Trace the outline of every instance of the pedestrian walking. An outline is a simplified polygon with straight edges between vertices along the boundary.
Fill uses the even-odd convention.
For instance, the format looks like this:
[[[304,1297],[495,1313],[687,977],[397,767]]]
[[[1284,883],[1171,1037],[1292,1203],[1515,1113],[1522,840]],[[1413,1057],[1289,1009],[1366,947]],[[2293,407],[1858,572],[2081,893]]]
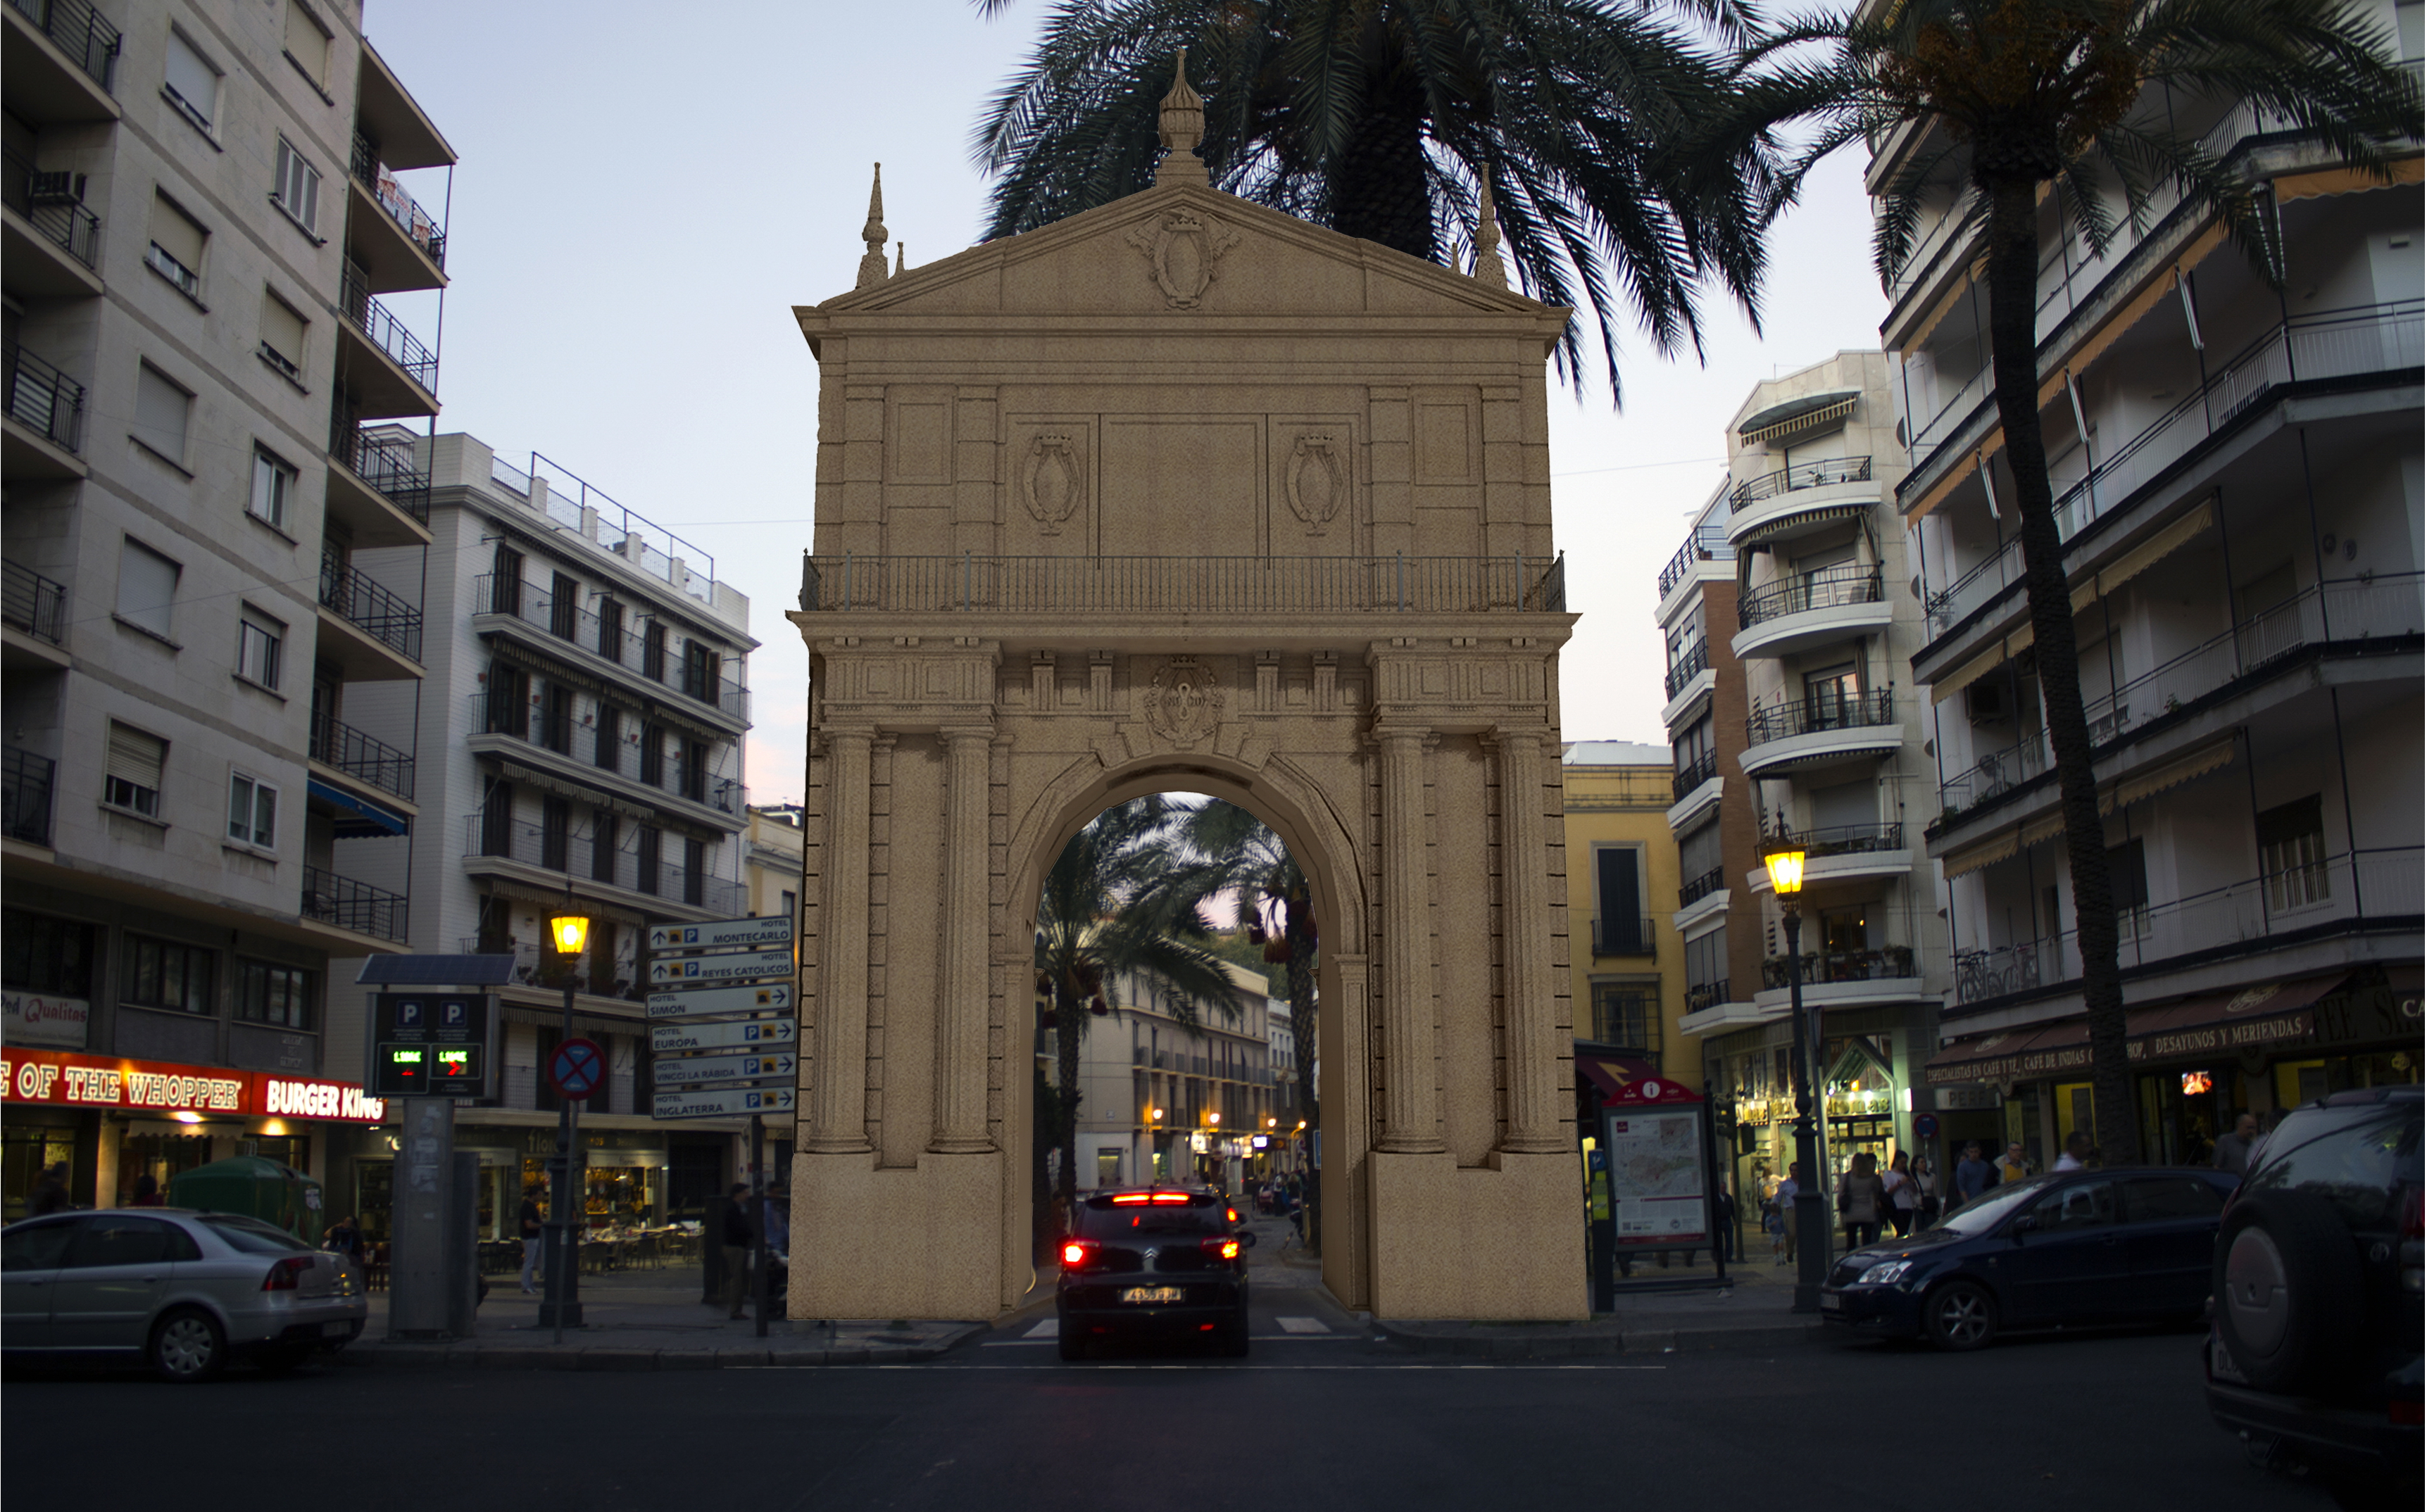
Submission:
[[[1723,1186],[1718,1190],[1715,1204],[1718,1232],[1716,1236],[1718,1259],[1722,1262],[1742,1263],[1741,1234],[1737,1223],[1736,1204],[1732,1194]]]
[[[1786,1265],[1797,1252],[1798,1230],[1795,1209],[1795,1197],[1799,1195],[1802,1169],[1800,1162],[1790,1162],[1787,1176],[1781,1179],[1773,1191],[1770,1200],[1772,1216],[1778,1220],[1778,1227],[1773,1230],[1773,1264]]]
[[[2213,1158],[2213,1167],[2239,1178],[2245,1176],[2259,1140],[2258,1120],[2255,1114],[2245,1111],[2238,1114],[2232,1131],[2217,1141]]]
[[[2009,1144],[1997,1172],[1999,1184],[2020,1181],[2029,1175],[2029,1165],[2022,1141],[2013,1141]]]
[[[1886,1202],[1885,1185],[1878,1172],[1876,1156],[1868,1151],[1855,1155],[1850,1168],[1840,1179],[1836,1195],[1837,1210],[1847,1236],[1849,1249],[1858,1249],[1878,1241]]]
[[[1899,1149],[1893,1157],[1889,1168],[1880,1175],[1888,1202],[1886,1216],[1898,1239],[1906,1237],[1913,1231],[1916,1216],[1917,1195],[1907,1151]]]
[[[71,1210],[73,1205],[68,1188],[69,1167],[66,1162],[57,1162],[45,1172],[29,1195],[24,1216],[35,1217]]]
[[[527,1187],[518,1213],[518,1227],[522,1244],[520,1286],[524,1294],[535,1294],[534,1277],[541,1262],[545,1230],[535,1188]]]
[[[2090,1135],[2087,1131],[2077,1130],[2067,1137],[2063,1152],[2051,1169],[2061,1172],[2087,1168],[2094,1159],[2096,1153]]]
[[[752,1245],[756,1233],[746,1199],[748,1189],[745,1183],[734,1183],[729,1190],[721,1232],[725,1301],[728,1307],[728,1319],[739,1320],[744,1316],[743,1303],[751,1269]]]
[[[1912,1167],[1913,1183],[1915,1194],[1915,1231],[1927,1230],[1938,1221],[1942,1209],[1939,1174],[1930,1157],[1925,1152],[1914,1157]]]
[[[1950,1195],[1950,1208],[1959,1208],[1978,1198],[1994,1184],[1994,1173],[1989,1163],[1982,1158],[1981,1146],[1977,1142],[1967,1142],[1963,1149],[1963,1158],[1957,1162],[1954,1172],[1954,1189]]]
[[[353,1291],[359,1293],[365,1290],[363,1265],[365,1244],[354,1216],[349,1215],[338,1219],[324,1231],[323,1248],[336,1256]]]
[[[155,1207],[165,1206],[165,1199],[160,1193],[157,1179],[148,1172],[138,1176],[134,1188],[134,1194],[129,1205],[136,1207]]]

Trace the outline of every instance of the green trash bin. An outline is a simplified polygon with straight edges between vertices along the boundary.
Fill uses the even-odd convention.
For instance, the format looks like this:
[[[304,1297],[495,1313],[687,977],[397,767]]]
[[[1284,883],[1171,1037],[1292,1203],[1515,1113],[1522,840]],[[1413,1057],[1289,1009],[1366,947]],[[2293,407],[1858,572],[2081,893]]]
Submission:
[[[308,1175],[273,1160],[253,1156],[237,1156],[187,1170],[171,1178],[167,1197],[169,1206],[249,1215],[280,1227],[316,1247],[320,1244],[326,1221],[320,1182]]]

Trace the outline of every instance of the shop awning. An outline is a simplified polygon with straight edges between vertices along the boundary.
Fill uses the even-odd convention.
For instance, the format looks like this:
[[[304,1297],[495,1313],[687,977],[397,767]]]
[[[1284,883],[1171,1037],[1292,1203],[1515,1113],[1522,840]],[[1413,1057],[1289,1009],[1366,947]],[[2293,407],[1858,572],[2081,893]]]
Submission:
[[[2350,980],[2340,972],[2289,982],[2263,984],[2231,993],[2211,994],[2129,1012],[2126,1022],[2126,1054],[2135,1065],[2198,1058],[2305,1037],[2315,1025],[2314,1004]],[[1942,1049],[1927,1065],[1927,1081],[1932,1086],[1980,1082],[2008,1083],[2087,1071],[2091,1061],[2087,1018],[2077,1016],[2058,1022],[1959,1040]]]
[[[308,797],[335,808],[339,814],[334,833],[340,838],[407,835],[411,821],[403,815],[314,777],[307,781]]]
[[[1657,1071],[1648,1063],[1636,1057],[1579,1054],[1575,1058],[1576,1072],[1594,1087],[1605,1100],[1616,1099],[1625,1086],[1633,1082],[1658,1076]]]

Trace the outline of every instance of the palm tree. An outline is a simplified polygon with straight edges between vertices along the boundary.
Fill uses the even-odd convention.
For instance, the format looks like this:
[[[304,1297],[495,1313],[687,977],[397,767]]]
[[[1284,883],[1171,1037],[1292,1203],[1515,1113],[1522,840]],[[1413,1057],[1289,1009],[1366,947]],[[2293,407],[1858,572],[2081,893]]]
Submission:
[[[1763,265],[1759,230],[1773,175],[1766,140],[1750,138],[1725,159],[1676,150],[1689,122],[1710,114],[1726,90],[1726,64],[1710,41],[1746,36],[1739,0],[1068,0],[1055,8],[1023,70],[1001,89],[974,134],[974,159],[994,177],[987,238],[1031,230],[1148,187],[1160,155],[1157,106],[1172,82],[1179,49],[1206,101],[1204,157],[1215,186],[1236,195],[1432,262],[1456,252],[1478,225],[1478,190],[1488,185],[1523,289],[1551,305],[1591,304],[1613,392],[1618,388],[1616,323],[1628,304],[1663,357],[1702,343],[1697,294],[1714,279],[1752,316]],[[1556,354],[1562,379],[1581,382],[1582,347],[1572,319]],[[1010,0],[972,0],[989,15]]]
[[[1926,144],[1886,187],[1878,205],[1873,252],[1884,284],[1909,261],[1930,186],[1956,180],[1954,214],[1984,256],[1995,403],[2018,507],[2027,596],[2073,885],[2098,1136],[2109,1160],[2137,1160],[2140,1127],[2133,1112],[2111,886],[2077,664],[2077,642],[2042,431],[2035,303],[2038,199],[2051,188],[2095,252],[2147,226],[2158,192],[2169,186],[2222,221],[2275,285],[2283,266],[2273,222],[2249,179],[2172,127],[2171,103],[2248,106],[2327,144],[2354,166],[2390,179],[2389,144],[2419,140],[2420,96],[2415,77],[2392,66],[2393,38],[2343,0],[1904,0],[1811,18],[1763,36],[1745,54],[1744,109],[1710,133],[1713,152],[1798,120],[1818,128],[1781,181],[1790,194],[1812,165],[1842,145],[1912,127]]]
[[[1045,878],[1036,917],[1035,980],[1056,1043],[1059,1095],[1054,1098],[1055,1144],[1062,1153],[1057,1193],[1066,1213],[1076,1197],[1076,1130],[1081,1044],[1092,1018],[1109,1015],[1115,983],[1124,976],[1169,993],[1172,1016],[1184,1026],[1196,1026],[1199,1001],[1236,1016],[1234,990],[1223,962],[1202,943],[1212,933],[1198,907],[1209,894],[1210,871],[1188,863],[1180,847],[1173,806],[1162,796],[1148,796],[1111,806],[1072,838]]]
[[[1181,825],[1189,848],[1214,869],[1214,891],[1234,891],[1254,919],[1249,936],[1263,943],[1266,961],[1283,964],[1296,1055],[1297,1101],[1311,1129],[1320,1128],[1315,1092],[1314,1061],[1317,1007],[1314,982],[1319,936],[1304,873],[1277,835],[1246,809],[1214,799],[1188,815]],[[1320,1251],[1319,1208],[1313,1189],[1309,1188],[1305,1229],[1309,1249]]]

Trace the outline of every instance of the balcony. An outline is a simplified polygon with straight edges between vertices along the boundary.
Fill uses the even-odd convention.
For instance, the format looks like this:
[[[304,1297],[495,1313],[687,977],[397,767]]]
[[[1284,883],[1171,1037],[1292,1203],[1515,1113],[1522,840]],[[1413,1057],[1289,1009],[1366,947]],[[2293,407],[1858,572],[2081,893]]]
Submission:
[[[661,641],[655,643],[577,604],[557,604],[552,595],[518,579],[499,580],[483,574],[474,579],[475,630],[490,633],[482,619],[496,615],[514,630],[518,641],[588,671],[592,658],[676,690],[741,728],[749,723],[749,691],[738,679],[721,674],[711,682],[702,677],[694,664],[677,664]]]
[[[115,67],[122,46],[122,33],[87,0],[6,0],[8,43],[0,57],[5,57],[5,77],[0,77],[0,92],[6,95],[10,112],[36,125],[116,120],[121,112],[112,95]]]
[[[1597,956],[1649,956],[1656,953],[1656,937],[1653,919],[1631,917],[1602,918],[1592,920],[1593,953]]]
[[[567,967],[552,948],[544,950],[532,942],[475,936],[462,937],[460,947],[464,953],[507,954],[513,955],[513,980],[516,984],[561,992],[564,984]],[[636,962],[628,960],[600,962],[579,958],[571,967],[578,993],[640,1002],[645,1000],[646,990],[639,982]]]
[[[57,646],[64,646],[65,612],[65,586],[12,561],[0,564],[5,567],[5,596],[0,599],[0,620],[34,638]]]
[[[415,799],[415,757],[334,719],[314,720],[310,730],[308,753],[310,759],[349,778],[409,802]]]
[[[2414,846],[2363,850],[2322,856],[2311,863],[2250,877],[2174,901],[2118,911],[2119,963],[2126,975],[2158,974],[2321,937],[2380,931],[2419,933],[2422,912],[2422,847]],[[2079,990],[2080,958],[2077,934],[2070,932],[1990,949],[1959,950],[1956,953],[1956,1002],[1970,1008]]]
[[[1865,512],[1880,499],[1873,482],[1873,458],[1863,456],[1823,459],[1793,465],[1749,480],[1733,491],[1727,530],[1732,545],[1740,548],[1755,541],[1773,543],[1800,536],[1833,522]]]
[[[1810,697],[1757,709],[1747,718],[1747,746],[1738,760],[1747,777],[1762,776],[1785,768],[1875,758],[1895,753],[1903,744],[1903,729],[1896,711],[1892,687],[1850,696]]]
[[[1726,892],[1726,881],[1724,868],[1716,868],[1686,881],[1680,887],[1678,907],[1681,911],[1688,909],[1706,897]]]
[[[0,776],[5,776],[5,790],[0,790],[0,824],[5,824],[5,838],[45,847],[50,844],[56,761],[14,746],[5,747],[5,762],[0,762]]]
[[[4,384],[8,425],[5,463],[7,477],[82,478],[86,467],[77,458],[85,401],[85,387],[39,356],[12,342],[0,349],[0,384]]]
[[[1682,803],[1704,783],[1718,776],[1718,758],[1716,752],[1707,752],[1677,769],[1672,781],[1672,801]]]
[[[739,782],[674,755],[645,762],[640,745],[619,737],[600,759],[595,716],[578,722],[550,715],[544,707],[499,691],[468,695],[469,726],[478,743],[481,737],[503,737],[554,755],[564,772],[579,774],[577,780],[615,777],[635,795],[660,802],[669,795],[721,818],[721,829],[739,830],[747,806],[747,789]]]
[[[1881,570],[1877,564],[1849,563],[1798,575],[1767,584],[1747,594],[1738,605],[1740,631],[1731,643],[1737,658],[1776,658],[1884,629],[1892,622],[1892,606],[1885,601]]]
[[[397,680],[421,676],[422,611],[334,554],[322,556],[318,602],[324,610],[323,625],[342,626],[349,634],[334,638],[324,636],[318,650],[322,658],[337,660],[351,679],[367,681]]]
[[[735,917],[744,910],[745,897],[741,884],[687,870],[677,861],[642,854],[638,847],[643,831],[633,826],[622,826],[623,840],[612,850],[598,851],[590,833],[515,821],[496,821],[483,812],[466,816],[464,867],[468,872],[494,872],[556,888],[587,891],[610,887],[628,906],[649,911],[685,910],[699,918]]]
[[[1806,857],[1803,877],[1805,889],[1814,891],[1831,883],[1906,875],[1914,862],[1901,823],[1891,822],[1832,827],[1777,835],[1763,841],[1766,848],[1791,841],[1802,847]],[[1749,885],[1756,894],[1771,890],[1766,869],[1749,873]]]
[[[1891,946],[1873,949],[1807,951],[1801,957],[1801,993],[1806,1008],[1850,1008],[1910,1000],[1923,996],[1926,989],[1910,947]],[[1763,990],[1755,995],[1755,1004],[1766,1012],[1786,1008],[1792,997],[1788,980],[1788,957],[1765,958],[1762,968]]]
[[[413,442],[383,428],[357,428],[341,413],[334,428],[330,446],[331,474],[329,512],[348,525],[355,548],[426,544],[431,504],[431,473],[416,464]]]
[[[350,339],[341,344],[340,360],[354,417],[429,416],[438,414],[435,391],[437,357],[371,294],[366,270],[349,261],[341,273],[340,331]]]
[[[105,291],[97,271],[99,219],[81,203],[81,176],[66,171],[39,171],[30,161],[13,152],[0,151],[0,204],[8,213],[0,218],[0,262],[5,262],[7,286],[11,293],[33,298],[92,298]]]
[[[1310,557],[855,557],[826,558],[805,556],[801,605],[805,612],[953,613],[977,610],[1048,614],[1094,613],[1123,617],[1144,612],[1564,613],[1564,558]]]
[[[350,168],[354,211],[349,215],[347,244],[350,262],[362,272],[366,294],[444,287],[445,233],[381,162],[377,146],[360,131],[353,136]]]
[[[1710,982],[1689,984],[1686,997],[1686,1004],[1688,1014],[1706,1011],[1731,1000],[1729,979],[1718,979]]]
[[[1666,674],[1664,684],[1667,696],[1673,704],[1699,675],[1710,669],[1708,642],[1698,641],[1670,665]]]
[[[304,919],[368,936],[401,943],[408,935],[408,901],[403,897],[308,864],[303,870],[303,885],[300,911]]]
[[[1735,560],[1735,551],[1723,528],[1705,526],[1695,528],[1661,573],[1658,579],[1658,597],[1664,604],[1673,590],[1703,563]]]

